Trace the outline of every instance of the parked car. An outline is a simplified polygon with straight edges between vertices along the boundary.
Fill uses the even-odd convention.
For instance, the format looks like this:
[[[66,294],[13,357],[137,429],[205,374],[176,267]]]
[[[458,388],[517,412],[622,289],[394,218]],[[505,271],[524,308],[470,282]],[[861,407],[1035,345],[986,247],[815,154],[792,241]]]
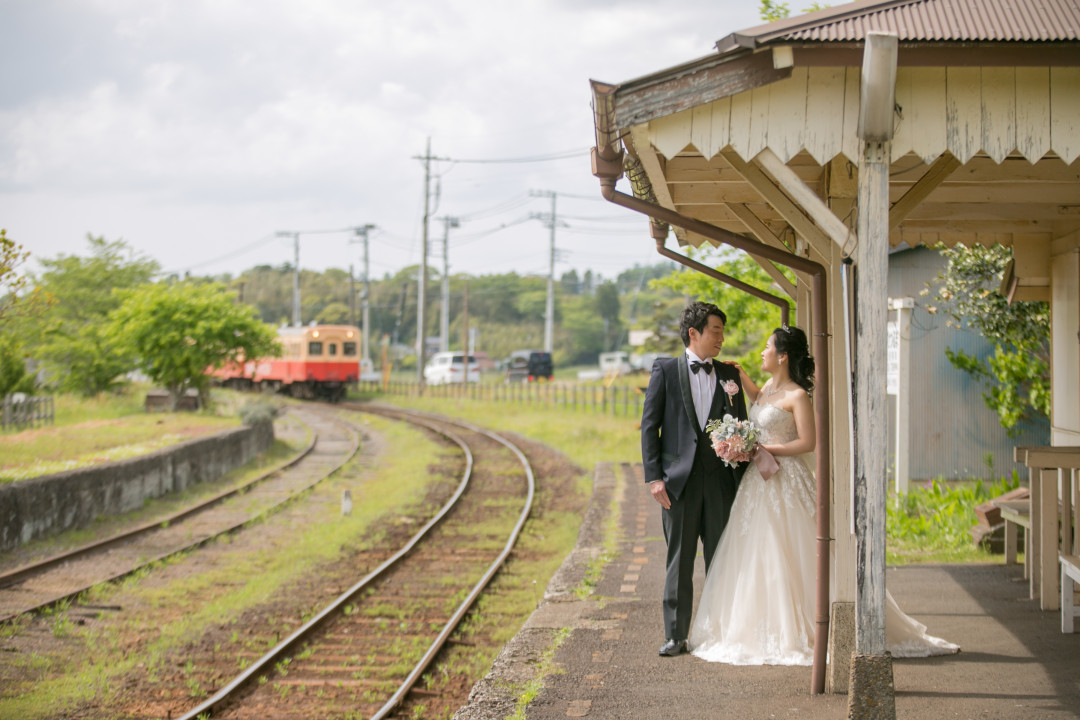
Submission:
[[[551,380],[553,376],[553,363],[550,353],[532,350],[522,350],[511,353],[507,363],[506,378],[507,382],[533,382],[541,380]]]
[[[605,376],[629,374],[633,369],[630,363],[629,354],[623,351],[614,351],[616,352],[601,353],[599,356],[599,365],[601,370]]]
[[[437,352],[426,365],[424,371],[424,379],[427,384],[436,385],[451,383],[461,383],[465,381],[465,357],[464,353],[446,352]],[[480,382],[481,373],[475,358],[469,355],[468,364],[468,376],[467,381],[476,383]]]

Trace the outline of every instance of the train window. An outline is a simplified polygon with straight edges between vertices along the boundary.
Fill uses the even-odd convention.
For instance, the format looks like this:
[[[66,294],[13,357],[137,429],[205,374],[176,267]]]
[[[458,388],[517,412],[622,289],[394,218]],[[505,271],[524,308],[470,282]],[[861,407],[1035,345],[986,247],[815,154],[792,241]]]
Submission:
[[[334,356],[338,355],[337,354],[337,344],[335,343],[329,343],[329,355]]]
[[[312,356],[319,356],[323,354],[323,343],[319,341],[310,341],[308,344],[308,354]]]
[[[354,342],[347,342],[343,342],[343,355],[350,357],[357,355],[357,344]]]

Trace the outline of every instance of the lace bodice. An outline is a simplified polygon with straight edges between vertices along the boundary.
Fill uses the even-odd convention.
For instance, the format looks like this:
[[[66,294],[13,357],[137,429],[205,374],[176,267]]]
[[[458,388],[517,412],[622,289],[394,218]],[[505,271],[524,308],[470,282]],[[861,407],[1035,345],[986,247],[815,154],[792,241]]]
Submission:
[[[750,420],[762,429],[762,435],[760,441],[767,444],[776,444],[790,442],[798,437],[797,428],[793,414],[779,407],[766,403],[756,403],[751,405],[748,415]]]

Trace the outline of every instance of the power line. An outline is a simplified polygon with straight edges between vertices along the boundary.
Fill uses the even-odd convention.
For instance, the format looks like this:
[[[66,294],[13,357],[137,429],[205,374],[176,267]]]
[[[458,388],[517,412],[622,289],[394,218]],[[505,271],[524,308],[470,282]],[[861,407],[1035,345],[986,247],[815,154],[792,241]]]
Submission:
[[[272,235],[266,235],[250,244],[226,254],[218,257],[175,270],[165,271],[159,274],[164,276],[173,275],[179,275],[183,272],[189,272],[195,269],[222,262],[238,257],[263,245],[268,241],[275,237]]]
[[[446,159],[453,163],[484,164],[527,163],[545,162],[553,161],[585,156],[591,151],[591,147],[587,148],[564,151],[543,155],[529,156],[514,158],[463,159],[450,158]]]

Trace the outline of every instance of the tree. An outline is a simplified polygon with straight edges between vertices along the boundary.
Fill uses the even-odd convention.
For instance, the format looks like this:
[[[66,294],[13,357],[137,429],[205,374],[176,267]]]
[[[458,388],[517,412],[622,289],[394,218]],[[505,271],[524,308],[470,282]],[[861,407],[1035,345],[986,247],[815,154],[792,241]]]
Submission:
[[[603,322],[604,332],[603,346],[605,350],[612,350],[617,348],[621,335],[622,325],[619,319],[620,309],[620,303],[616,284],[610,281],[605,281],[596,288],[595,297],[595,308],[598,315]]]
[[[121,303],[112,291],[127,289],[149,282],[160,267],[156,262],[131,250],[123,241],[106,242],[103,238],[88,237],[91,253],[86,257],[61,255],[54,259],[39,260],[44,270],[39,279],[42,288],[57,300],[55,304],[37,323],[27,324],[26,331],[30,353],[42,361],[52,380],[62,389],[92,395],[112,387],[116,379],[131,368],[132,358],[119,350],[105,335],[108,316]]]
[[[694,270],[686,269],[650,282],[653,287],[666,287],[692,299],[714,303],[729,317],[725,329],[725,342],[722,358],[737,360],[759,385],[765,380],[760,374],[760,353],[773,330],[780,325],[781,316],[779,308]],[[751,257],[742,251],[729,249],[714,249],[709,245],[688,252],[689,256],[724,273],[756,287],[767,290],[772,284],[772,280]],[[680,305],[669,324],[678,332],[678,314],[684,305]],[[654,319],[654,323],[661,324],[661,319]]]
[[[0,328],[5,325],[14,318],[32,316],[41,312],[53,302],[51,296],[38,285],[31,289],[28,277],[17,274],[18,269],[29,257],[30,253],[19,244],[8,238],[4,229],[0,229]]]
[[[34,377],[27,373],[21,346],[16,336],[12,333],[0,331],[0,399],[12,393],[20,392],[30,394],[34,389]]]
[[[997,413],[1001,424],[1013,436],[1020,421],[1050,416],[1050,322],[1048,302],[1009,302],[998,291],[1003,273],[1011,257],[1011,250],[1000,245],[990,247],[957,245],[952,248],[937,247],[947,261],[946,267],[922,294],[932,294],[938,304],[926,307],[930,313],[941,312],[947,316],[946,326],[975,329],[994,345],[993,355],[983,360],[959,350],[947,349],[946,354],[952,364],[972,376],[986,387],[983,397],[986,405]]]
[[[198,389],[204,408],[207,399],[208,381],[206,371],[240,359],[280,355],[280,347],[273,329],[258,319],[252,307],[236,303],[234,294],[218,283],[198,284],[188,282],[172,284],[150,284],[121,293],[122,303],[110,316],[108,336],[136,358],[141,369],[169,392],[172,409],[181,395],[190,388]]]
[[[25,333],[18,331],[16,321],[41,315],[53,302],[53,298],[39,286],[31,286],[29,278],[18,274],[18,269],[29,257],[29,252],[24,250],[21,245],[8,238],[4,229],[0,229],[0,398],[15,392],[32,393],[35,379],[26,371],[22,338]]]

